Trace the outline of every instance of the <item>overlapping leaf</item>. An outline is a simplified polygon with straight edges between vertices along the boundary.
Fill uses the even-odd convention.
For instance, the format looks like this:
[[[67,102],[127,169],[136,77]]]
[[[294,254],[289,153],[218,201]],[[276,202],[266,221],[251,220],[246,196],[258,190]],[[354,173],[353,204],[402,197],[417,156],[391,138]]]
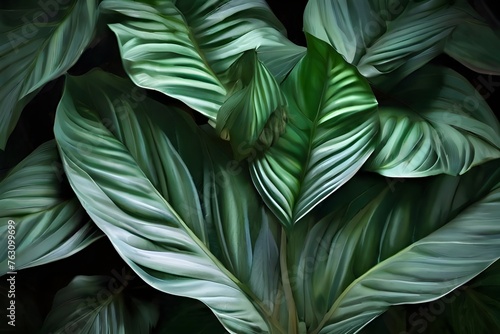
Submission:
[[[294,290],[299,317],[306,322],[309,333],[354,333],[392,305],[424,302],[437,299],[471,279],[500,258],[500,177],[499,160],[475,168],[461,177],[443,176],[436,177],[425,183],[407,180],[390,189],[385,178],[369,175],[356,177],[328,200],[322,208],[316,212],[318,223],[302,224],[290,243],[289,258]]]
[[[378,128],[377,103],[368,84],[358,73],[354,67],[348,64],[328,44],[308,35],[308,53],[294,69],[282,85],[289,107],[289,121],[285,132],[275,145],[252,162],[251,171],[254,184],[268,206],[286,227],[290,227],[314,207],[353,176],[373,151],[374,139]]]
[[[0,183],[0,229],[1,241],[4,246],[0,251],[0,276],[8,272],[52,262],[69,256],[77,252],[102,236],[96,227],[88,218],[83,209],[67,184],[62,171],[56,146],[53,140],[42,145],[14,168]],[[8,252],[7,242],[8,235],[15,235],[15,252]],[[14,234],[8,233],[9,221],[14,221]],[[14,263],[12,268],[7,265]]]
[[[99,71],[94,71],[82,77],[68,77],[65,92],[56,117],[55,133],[69,180],[88,213],[109,238],[119,253],[137,274],[149,284],[164,292],[198,299],[209,306],[228,331],[240,333],[286,332],[279,317],[284,308],[273,314],[279,281],[276,236],[276,224],[265,211],[243,168],[232,165],[230,159],[224,156],[224,150],[211,148],[211,137],[200,132],[186,116],[146,98],[137,104],[122,98],[135,87],[126,81]]]
[[[263,151],[276,142],[285,129],[287,113],[286,108],[286,100],[278,84],[272,75],[258,59],[255,51],[247,51],[231,67],[228,75],[232,88],[227,99],[221,107],[217,115],[216,130],[222,137],[230,140],[236,159],[244,158],[251,150],[257,150],[254,146],[258,145],[258,149]]]
[[[449,55],[468,67],[477,72],[495,75],[500,75],[500,59],[499,55],[500,45],[500,29],[495,29],[491,27],[479,18],[469,17],[458,24],[446,41],[444,51]]]
[[[117,35],[125,68],[132,79],[139,86],[159,91],[180,100],[214,121],[218,110],[226,98],[226,88],[223,75],[237,58],[245,51],[255,49],[270,71],[281,81],[304,53],[304,49],[293,44],[282,34],[282,26],[263,1],[212,1],[204,4],[194,1],[183,1],[175,4],[169,1],[155,2],[155,7],[141,3],[128,1],[105,0],[101,8],[123,14],[125,18],[119,23],[110,24],[111,28]]]
[[[381,103],[379,110],[381,125],[380,143],[365,168],[390,177],[419,177],[445,173],[453,175],[463,174],[472,167],[492,159],[500,157],[500,126],[489,106],[469,82],[459,74],[450,69],[427,65],[404,80],[399,86],[388,93],[392,99]]]
[[[137,298],[124,292],[124,286],[115,277],[99,276],[77,276],[65,287],[56,294],[51,311],[48,315],[40,333],[65,333],[69,332],[88,333],[96,333],[104,330],[113,333],[149,333],[157,321],[159,315],[155,305],[149,301]]]
[[[304,30],[309,33],[331,44],[348,62],[357,66],[361,74],[369,78],[373,82],[381,86],[394,87],[397,82],[417,69],[442,52],[445,39],[462,19],[468,15],[458,6],[453,5],[450,0],[426,0],[422,1],[406,0],[369,1],[361,0],[313,0],[308,2],[304,15]],[[391,72],[391,76],[386,81],[383,75]]]
[[[15,126],[21,113],[22,109],[43,85],[61,75],[75,63],[91,40],[97,16],[96,0],[74,0],[61,2],[43,2],[43,7],[37,2],[33,2],[33,9],[0,9],[0,99],[2,103],[0,109],[0,149],[4,149],[8,138]]]

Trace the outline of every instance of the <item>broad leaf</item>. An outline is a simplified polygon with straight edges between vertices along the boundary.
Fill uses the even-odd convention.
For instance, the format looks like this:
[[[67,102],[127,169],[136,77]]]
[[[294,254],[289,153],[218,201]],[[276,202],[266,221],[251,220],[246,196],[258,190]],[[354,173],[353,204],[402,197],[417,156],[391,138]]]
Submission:
[[[418,303],[437,299],[468,281],[500,258],[500,159],[476,168],[460,177],[446,176],[435,177],[424,183],[417,180],[407,180],[391,190],[382,176],[362,175],[356,177],[335,194],[316,212],[309,225],[302,223],[290,243],[289,260],[290,275],[296,279],[293,284],[299,318],[306,322],[309,333],[354,333],[392,305]]]
[[[252,187],[248,175],[242,167],[233,165],[220,147],[213,148],[212,137],[200,131],[187,116],[147,98],[138,104],[123,98],[135,87],[127,81],[99,71],[94,71],[82,77],[68,77],[64,94],[56,116],[55,133],[70,183],[89,214],[108,237],[123,258],[140,277],[153,287],[168,293],[198,299],[210,308],[228,331],[236,333],[286,332],[286,317],[281,324],[281,313],[286,312],[286,307],[275,310],[276,299],[281,298],[279,294],[278,252],[275,240],[278,236],[277,223],[271,219]]]
[[[123,22],[111,24],[111,28],[117,35],[125,69],[132,79],[138,86],[159,91],[180,100],[209,118],[215,121],[218,110],[226,98],[227,92],[223,75],[237,58],[245,51],[255,49],[270,71],[281,81],[303,54],[304,50],[290,42],[282,33],[282,26],[263,1],[245,1],[241,0],[209,2],[205,5],[192,3],[192,9],[189,1],[179,2],[178,6],[186,11],[186,15],[170,1],[153,2],[155,7],[146,4],[130,1],[105,0],[102,4],[103,9],[124,14]]]
[[[244,158],[248,151],[255,148],[263,151],[276,142],[285,129],[286,123],[286,101],[278,83],[267,69],[258,59],[255,51],[247,51],[231,67],[228,75],[232,88],[227,99],[221,107],[217,116],[216,129],[220,136],[230,140],[236,159]]]
[[[67,71],[78,59],[91,40],[97,16],[96,0],[73,0],[64,1],[64,5],[56,1],[51,2],[44,1],[38,2],[32,1],[29,9],[24,8],[20,9],[16,8],[0,9],[0,99],[2,103],[0,109],[0,149],[4,149],[8,138],[15,126],[23,108],[42,86]]]
[[[390,100],[381,101],[379,110],[381,125],[380,143],[368,162],[366,168],[386,176],[395,177],[419,177],[445,173],[453,175],[463,174],[472,167],[493,159],[500,157],[500,124],[486,102],[468,81],[459,74],[450,69],[427,65],[404,80],[397,88],[389,92]]]
[[[77,276],[65,287],[56,294],[51,310],[46,319],[40,333],[61,333],[76,332],[84,334],[89,333],[99,333],[105,331],[111,333],[148,333],[158,320],[158,311],[155,305],[148,300],[141,299],[128,294],[125,286],[128,282],[120,282],[116,277],[100,276]]]
[[[344,57],[346,61],[356,66],[360,73],[378,85],[392,87],[396,85],[398,81],[414,71],[442,52],[445,39],[462,19],[468,15],[457,6],[452,5],[450,0],[426,0],[422,1],[406,0],[401,1],[397,0],[378,1],[374,0],[309,0],[304,15],[304,30],[309,33],[329,43]],[[385,80],[384,75],[393,72],[389,78]]]
[[[425,307],[440,310],[439,320],[445,323],[448,327],[453,329],[453,333],[459,334],[497,332],[500,330],[500,294],[500,262],[497,262],[490,267],[473,280],[440,299],[433,302],[435,305],[427,305]],[[417,329],[426,328],[421,320],[423,320],[416,317],[420,321],[413,326]]]
[[[69,256],[84,248],[102,236],[96,227],[88,218],[85,212],[67,184],[63,173],[56,146],[53,140],[42,145],[15,167],[8,174],[0,183],[0,229],[1,241],[5,246],[0,249],[0,276],[9,271],[31,267],[55,261]],[[15,241],[15,252],[9,252],[8,243],[8,238]]]
[[[314,207],[352,177],[367,159],[373,150],[375,136],[378,128],[377,103],[368,84],[358,73],[354,67],[348,64],[327,44],[309,35],[307,54],[294,69],[282,85],[289,107],[289,120],[285,132],[275,145],[252,162],[251,169],[254,184],[268,206],[286,227],[290,227]]]
[[[447,39],[444,50],[446,53],[471,69],[477,72],[495,75],[500,75],[500,58],[499,54],[500,46],[500,29],[491,27],[482,20],[472,15],[462,20]]]

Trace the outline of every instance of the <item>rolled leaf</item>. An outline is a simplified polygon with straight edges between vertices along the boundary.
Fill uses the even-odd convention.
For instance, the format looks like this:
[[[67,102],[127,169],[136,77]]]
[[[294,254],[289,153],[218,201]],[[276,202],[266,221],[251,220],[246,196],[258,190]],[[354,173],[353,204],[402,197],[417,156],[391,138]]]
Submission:
[[[175,4],[169,1],[154,2],[154,6],[130,1],[104,0],[101,6],[104,10],[121,13],[125,17],[118,23],[114,23],[109,26],[117,36],[125,69],[131,78],[138,86],[159,91],[180,100],[215,122],[219,108],[226,99],[227,89],[223,75],[242,53],[248,50],[256,50],[262,60],[273,74],[282,80],[304,53],[304,49],[293,44],[283,35],[282,26],[263,1],[213,1],[202,4],[195,1],[183,1]]]
[[[286,100],[279,85],[263,63],[259,61],[255,51],[248,51],[231,66],[228,75],[232,88],[227,99],[221,107],[217,116],[216,129],[221,137],[230,140],[236,159],[241,159],[248,155],[252,149],[263,151],[277,141],[285,129],[287,116],[286,105]]]

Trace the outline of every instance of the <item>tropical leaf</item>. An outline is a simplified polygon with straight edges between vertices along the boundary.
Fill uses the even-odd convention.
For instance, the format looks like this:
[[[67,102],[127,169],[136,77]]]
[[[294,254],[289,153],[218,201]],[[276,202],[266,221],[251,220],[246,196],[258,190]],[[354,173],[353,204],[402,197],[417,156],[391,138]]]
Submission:
[[[65,287],[56,294],[52,308],[46,319],[40,333],[59,333],[76,332],[84,334],[106,331],[110,333],[150,333],[151,328],[157,323],[159,313],[156,306],[149,301],[135,297],[126,293],[123,283],[118,281],[115,277],[101,276],[77,276]]]
[[[202,303],[192,299],[184,298],[181,300],[176,300],[175,305],[167,305],[163,308],[159,322],[152,333],[156,334],[184,333],[197,334],[222,334],[227,333],[209,308]]]
[[[367,1],[363,0],[309,0],[304,15],[304,31],[320,39],[329,43],[341,54],[347,62],[356,66],[362,75],[368,78],[375,84],[389,88],[393,87],[402,79],[425,64],[443,51],[445,39],[462,19],[468,15],[451,1],[447,0],[426,0],[422,1],[406,0]],[[383,75],[392,73],[387,79]]]
[[[289,243],[289,260],[290,276],[295,278],[292,285],[299,317],[307,324],[308,333],[355,333],[392,305],[420,303],[438,299],[482,272],[500,257],[500,204],[500,159],[475,168],[461,177],[445,176],[435,177],[424,183],[417,180],[406,180],[391,191],[383,177],[371,175],[359,175],[331,197],[316,211],[309,224],[301,224]]]
[[[464,286],[436,302],[441,303],[445,306],[444,312],[450,326],[456,334],[496,332],[500,331],[500,263],[498,261],[476,278]]]
[[[236,158],[241,159],[258,144],[258,150],[263,151],[276,142],[285,129],[286,123],[286,100],[278,84],[272,75],[258,59],[255,51],[246,51],[232,66],[229,71],[229,79],[233,87],[228,98],[221,107],[217,116],[216,129],[218,133],[222,137],[230,140]]]
[[[8,138],[15,126],[23,108],[43,85],[64,73],[75,63],[91,40],[97,17],[96,0],[74,0],[61,2],[49,2],[33,3],[31,9],[12,7],[0,9],[0,98],[2,102],[0,109],[0,149],[4,149]]]
[[[0,248],[0,276],[7,272],[39,265],[65,258],[81,250],[102,236],[93,223],[89,221],[88,217],[69,187],[63,175],[55,141],[51,141],[42,145],[9,172],[0,184],[0,229],[1,241],[4,245],[8,245],[8,238],[15,241],[15,252],[10,252],[7,246]],[[15,270],[9,267],[13,262]]]
[[[80,77],[68,77],[64,94],[56,115],[55,133],[70,183],[89,214],[111,241],[121,256],[144,281],[163,292],[198,299],[210,308],[228,331],[235,333],[286,332],[287,319],[278,319],[287,309],[275,310],[279,287],[278,255],[276,239],[279,235],[278,225],[266,212],[252,186],[245,169],[231,164],[231,160],[219,147],[213,148],[212,137],[200,131],[187,116],[147,98],[138,104],[122,98],[135,87],[127,81],[99,71],[94,71]]]
[[[354,67],[346,63],[328,44],[308,35],[308,49],[307,54],[294,69],[281,86],[289,104],[289,121],[285,132],[275,145],[252,162],[251,171],[254,184],[268,206],[279,219],[285,227],[289,228],[318,204],[353,176],[367,159],[373,150],[375,136],[378,129],[377,103],[368,84],[358,73]]]
[[[500,58],[498,55],[500,48],[500,29],[491,27],[482,19],[478,15],[474,15],[474,10],[466,3],[468,10],[469,16],[463,19],[457,26],[446,40],[444,51],[449,55],[471,69],[477,72],[494,75],[500,75]]]
[[[175,4],[169,1],[154,2],[154,7],[143,3],[128,1],[105,0],[101,5],[104,10],[118,12],[126,17],[122,22],[109,24],[117,36],[125,69],[132,79],[138,86],[159,91],[180,100],[214,121],[220,107],[226,99],[227,89],[224,80],[224,74],[242,53],[248,50],[256,50],[262,60],[273,74],[281,81],[304,53],[304,49],[293,44],[282,34],[282,26],[263,1],[213,1],[191,7],[189,0]],[[186,10],[186,15],[175,6]]]
[[[379,111],[381,122],[381,132],[379,145],[366,164],[366,169],[391,177],[419,177],[445,173],[453,175],[463,174],[473,167],[486,161],[500,157],[500,124],[486,102],[466,79],[451,69],[427,65],[401,82],[398,88],[389,92],[390,99],[385,102],[381,100]]]

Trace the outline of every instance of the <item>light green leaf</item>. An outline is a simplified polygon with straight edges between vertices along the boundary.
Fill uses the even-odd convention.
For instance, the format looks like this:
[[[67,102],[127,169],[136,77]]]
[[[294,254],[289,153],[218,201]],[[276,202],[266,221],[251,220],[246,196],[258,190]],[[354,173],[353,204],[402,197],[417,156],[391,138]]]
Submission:
[[[286,123],[286,100],[278,84],[272,75],[258,59],[255,51],[247,51],[230,67],[228,76],[232,87],[228,98],[221,107],[217,116],[216,129],[218,133],[222,137],[230,140],[236,159],[244,158],[249,149],[253,149],[257,144],[262,152],[276,142],[285,129]]]
[[[4,246],[0,251],[0,276],[8,272],[44,264],[65,258],[81,250],[102,236],[100,232],[93,223],[89,221],[83,209],[67,185],[54,141],[50,141],[42,145],[9,172],[0,184],[0,229],[1,241]],[[8,243],[9,239],[14,241],[15,252],[9,252]],[[8,265],[14,263],[12,268]]]
[[[308,40],[308,53],[293,70],[282,86],[289,105],[289,121],[284,134],[265,154],[252,161],[251,170],[253,182],[267,205],[280,220],[285,227],[289,228],[308,212],[352,177],[367,159],[373,150],[375,136],[378,128],[377,103],[368,84],[358,73],[354,67],[348,64],[327,44],[309,35]]]
[[[286,333],[286,319],[280,319],[280,309],[273,315],[279,283],[276,239],[279,235],[276,222],[270,219],[252,186],[245,169],[233,165],[221,148],[212,148],[212,138],[200,131],[188,117],[147,98],[136,104],[124,98],[135,87],[127,81],[99,71],[94,71],[80,77],[68,77],[64,94],[56,115],[55,133],[71,185],[88,213],[109,238],[120,255],[144,281],[161,291],[200,300],[211,309],[227,330],[233,333]],[[262,272],[255,269],[264,262],[268,271],[263,278]]]
[[[103,9],[120,13],[126,17],[122,22],[111,24],[111,29],[117,34],[125,69],[132,79],[138,86],[159,91],[180,100],[210,119],[215,121],[218,110],[226,98],[227,92],[223,75],[242,53],[248,50],[255,50],[272,73],[281,81],[304,53],[304,49],[293,44],[281,33],[282,26],[263,1],[212,1],[205,5],[193,3],[192,8],[189,1],[178,2],[179,9],[170,1],[153,2],[155,7],[141,3],[128,1],[105,0],[101,5]]]
[[[118,278],[107,276],[77,276],[64,288],[58,291],[54,299],[52,308],[47,317],[40,333],[61,333],[76,332],[84,334],[107,332],[112,333],[149,333],[158,320],[158,311],[156,306],[149,301],[127,294],[131,291],[125,288],[128,282],[120,282]]]
[[[357,67],[361,74],[378,85],[392,87],[396,85],[398,81],[414,71],[442,52],[445,38],[451,33],[453,29],[467,14],[448,0],[426,0],[422,1],[404,0],[387,0],[383,1],[371,0],[309,0],[304,15],[304,30],[308,33],[327,42],[343,55],[344,59]],[[389,78],[385,80],[384,75],[393,72]]]
[[[435,177],[424,183],[418,180],[407,180],[390,189],[384,177],[369,175],[359,175],[331,197],[311,218],[310,225],[302,224],[290,242],[289,257],[289,266],[292,270],[291,275],[296,278],[293,284],[299,318],[304,319],[310,333],[355,333],[392,305],[420,303],[438,299],[477,275],[500,258],[500,159],[475,168],[461,177],[445,176]]]
[[[398,87],[389,92],[390,100],[381,102],[379,110],[381,125],[380,143],[366,165],[366,169],[391,177],[419,177],[445,173],[453,175],[463,174],[473,167],[486,161],[500,157],[500,126],[495,116],[483,98],[464,77],[450,69],[427,65],[401,82]]]
[[[444,50],[446,53],[474,71],[487,74],[496,75],[500,75],[500,29],[496,29],[490,26],[475,15],[472,8],[467,5],[471,14],[460,22],[447,39]]]
[[[91,40],[97,16],[96,4],[95,0],[73,0],[62,5],[58,2],[43,2],[43,7],[37,2],[33,2],[32,9],[21,8],[0,9],[0,99],[2,103],[0,109],[0,149],[4,149],[8,138],[15,126],[23,108],[43,85],[64,73],[75,63]]]

